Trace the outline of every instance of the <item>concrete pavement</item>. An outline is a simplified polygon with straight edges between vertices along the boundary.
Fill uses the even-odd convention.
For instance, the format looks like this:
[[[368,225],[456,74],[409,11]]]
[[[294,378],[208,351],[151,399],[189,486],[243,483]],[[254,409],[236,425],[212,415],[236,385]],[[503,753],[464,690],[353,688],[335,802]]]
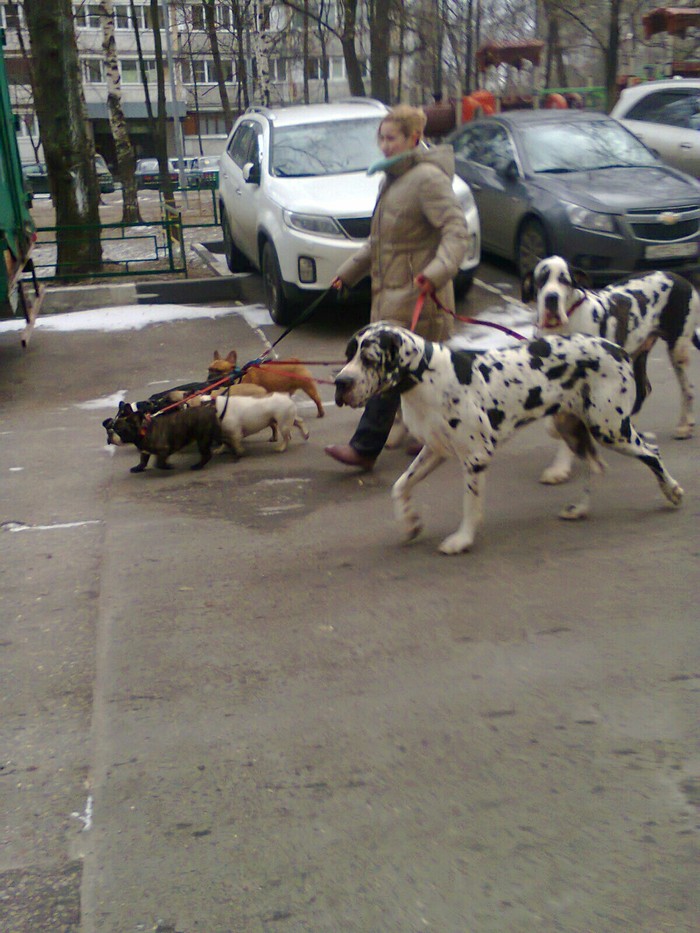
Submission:
[[[698,442],[670,440],[678,405],[676,383],[661,347],[649,367],[654,390],[637,424],[656,433],[667,465],[687,491],[682,510],[668,509],[648,471],[611,454],[588,522],[568,525],[555,518],[571,494],[536,483],[554,448],[542,424],[526,429],[500,453],[489,473],[485,527],[472,553],[448,559],[435,550],[461,509],[460,479],[452,464],[432,476],[419,493],[427,530],[412,546],[400,546],[391,510],[390,486],[408,460],[402,451],[385,452],[372,475],[346,471],[323,455],[323,445],[348,439],[358,414],[333,407],[331,385],[321,386],[328,415],[316,420],[312,405],[299,401],[312,438],[276,455],[261,434],[238,464],[225,453],[200,473],[189,473],[190,454],[172,457],[177,470],[133,475],[134,449],[105,450],[101,421],[108,411],[78,407],[127,387],[130,399],[144,398],[163,384],[202,379],[214,349],[257,357],[261,339],[241,316],[163,324],[136,332],[64,334],[36,332],[26,352],[12,335],[0,335],[0,536],[2,576],[0,679],[3,702],[0,802],[4,844],[0,860],[0,928],[5,933],[129,933],[145,930],[215,933],[503,933],[615,931],[691,933],[700,923],[696,876],[700,759],[698,740]],[[306,360],[341,360],[346,339],[362,319],[341,311],[292,333],[283,350]],[[700,384],[700,355],[694,353],[691,372]]]

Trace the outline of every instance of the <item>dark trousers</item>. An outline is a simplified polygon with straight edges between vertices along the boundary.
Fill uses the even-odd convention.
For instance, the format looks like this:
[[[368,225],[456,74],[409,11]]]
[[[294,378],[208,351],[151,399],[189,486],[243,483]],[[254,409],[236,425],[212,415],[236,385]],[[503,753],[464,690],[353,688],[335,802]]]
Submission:
[[[371,398],[364,410],[357,428],[349,444],[360,453],[368,456],[375,457],[382,451],[391,430],[395,417],[400,405],[400,393],[396,390]]]

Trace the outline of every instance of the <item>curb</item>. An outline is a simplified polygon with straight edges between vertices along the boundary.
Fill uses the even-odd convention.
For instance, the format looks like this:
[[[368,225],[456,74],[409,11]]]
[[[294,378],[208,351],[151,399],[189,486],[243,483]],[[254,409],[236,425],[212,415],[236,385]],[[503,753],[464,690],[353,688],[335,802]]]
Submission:
[[[42,307],[42,314],[61,313],[125,305],[144,304],[168,304],[226,302],[241,302],[247,304],[263,303],[263,293],[260,279],[250,272],[213,278],[191,279],[98,285],[47,288]]]

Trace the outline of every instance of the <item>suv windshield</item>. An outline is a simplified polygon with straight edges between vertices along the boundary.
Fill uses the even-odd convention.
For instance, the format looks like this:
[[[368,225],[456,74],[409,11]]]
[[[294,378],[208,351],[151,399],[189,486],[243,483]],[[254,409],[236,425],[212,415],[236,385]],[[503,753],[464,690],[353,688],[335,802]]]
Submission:
[[[379,124],[383,118],[383,114],[376,117],[274,128],[272,132],[270,174],[282,177],[319,176],[364,171],[381,155],[377,142]]]
[[[634,136],[613,121],[595,121],[576,123],[563,121],[553,124],[528,126],[523,128],[524,147],[534,172],[567,172],[584,171],[623,166],[655,165],[657,160]]]

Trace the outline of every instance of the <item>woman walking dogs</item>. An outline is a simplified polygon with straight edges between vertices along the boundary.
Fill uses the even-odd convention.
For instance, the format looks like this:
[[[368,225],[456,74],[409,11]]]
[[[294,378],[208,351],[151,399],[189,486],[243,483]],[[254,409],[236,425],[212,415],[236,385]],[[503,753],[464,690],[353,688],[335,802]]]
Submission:
[[[378,141],[384,158],[370,167],[369,174],[382,169],[385,173],[372,219],[369,239],[356,255],[343,264],[332,284],[336,289],[357,284],[369,272],[372,292],[371,322],[387,320],[409,328],[419,293],[426,295],[425,304],[415,332],[431,341],[445,341],[453,332],[453,317],[439,308],[431,297],[434,292],[444,308],[454,310],[453,280],[467,251],[468,233],[463,212],[453,191],[454,159],[452,147],[444,145],[428,149],[421,145],[427,115],[420,109],[400,104],[391,110],[379,126]],[[329,446],[324,449],[329,456],[346,465],[370,470],[385,444],[400,404],[399,392],[391,392],[369,400],[350,444]]]

